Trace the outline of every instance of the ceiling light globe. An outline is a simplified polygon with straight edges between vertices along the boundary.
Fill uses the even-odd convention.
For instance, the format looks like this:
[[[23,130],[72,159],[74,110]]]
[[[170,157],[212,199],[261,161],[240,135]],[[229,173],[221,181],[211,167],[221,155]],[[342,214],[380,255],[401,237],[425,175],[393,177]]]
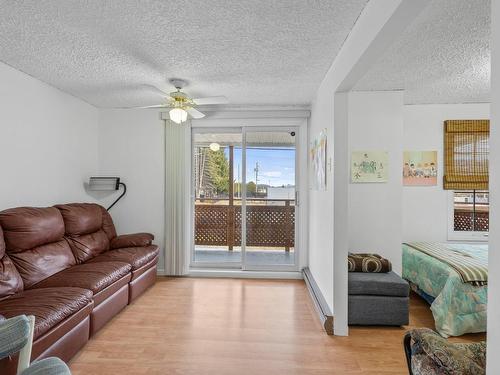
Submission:
[[[221,146],[217,143],[211,143],[209,146],[210,150],[215,152],[218,151],[219,151],[220,147]]]
[[[169,111],[169,113],[170,119],[176,123],[179,124],[186,121],[187,119],[187,112],[181,108],[174,108]]]

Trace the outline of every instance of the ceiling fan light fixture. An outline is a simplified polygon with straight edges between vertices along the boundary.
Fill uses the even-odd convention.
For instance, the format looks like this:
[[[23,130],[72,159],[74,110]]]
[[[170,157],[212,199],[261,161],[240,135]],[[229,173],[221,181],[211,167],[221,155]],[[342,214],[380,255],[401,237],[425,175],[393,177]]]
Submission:
[[[220,145],[219,144],[214,142],[209,145],[210,150],[214,152],[215,152],[219,151],[220,147]]]
[[[169,115],[171,120],[178,124],[180,124],[186,121],[187,119],[187,113],[184,109],[180,108],[174,108],[169,111]]]

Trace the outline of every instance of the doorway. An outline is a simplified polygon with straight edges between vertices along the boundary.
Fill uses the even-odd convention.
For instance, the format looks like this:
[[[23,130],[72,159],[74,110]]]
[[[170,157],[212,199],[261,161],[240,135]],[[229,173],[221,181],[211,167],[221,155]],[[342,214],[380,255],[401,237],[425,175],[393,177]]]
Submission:
[[[192,128],[192,240],[191,267],[232,268],[246,270],[290,271],[298,270],[298,233],[297,229],[298,199],[298,128],[247,128],[205,129]]]

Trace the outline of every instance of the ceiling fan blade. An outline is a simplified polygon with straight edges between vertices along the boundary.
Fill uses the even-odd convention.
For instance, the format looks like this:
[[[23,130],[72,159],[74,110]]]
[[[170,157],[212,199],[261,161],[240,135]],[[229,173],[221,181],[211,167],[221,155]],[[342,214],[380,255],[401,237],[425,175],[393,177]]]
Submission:
[[[213,97],[199,98],[193,99],[194,103],[198,105],[202,105],[221,104],[228,104],[229,102],[226,96],[215,96]]]
[[[170,107],[167,105],[153,105],[149,106],[143,106],[125,107],[119,107],[119,109],[140,109],[157,108],[165,108]]]
[[[149,84],[143,84],[139,86],[150,91],[152,91],[158,94],[163,97],[170,97],[170,95],[157,87]]]
[[[186,110],[191,117],[195,119],[199,119],[205,117],[205,114],[204,114],[196,109],[191,107],[190,108],[186,108]]]

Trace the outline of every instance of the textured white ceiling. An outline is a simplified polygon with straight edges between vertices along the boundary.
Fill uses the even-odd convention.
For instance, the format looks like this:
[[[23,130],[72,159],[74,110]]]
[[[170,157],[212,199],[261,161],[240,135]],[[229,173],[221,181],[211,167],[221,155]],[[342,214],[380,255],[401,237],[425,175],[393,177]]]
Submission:
[[[416,19],[399,39],[356,86],[356,90],[385,90],[404,89],[406,104],[433,103],[490,102],[490,14],[491,6],[489,0],[434,0]]]
[[[148,84],[172,91],[166,80],[172,77],[184,78],[191,83],[186,92],[195,97],[203,96],[226,95],[232,104],[309,104],[321,81],[364,6],[368,0],[252,0],[248,1],[198,0],[157,1],[151,0],[32,0],[16,1],[0,0],[0,60],[16,68],[99,107],[117,107],[159,104],[158,94],[140,85]]]

